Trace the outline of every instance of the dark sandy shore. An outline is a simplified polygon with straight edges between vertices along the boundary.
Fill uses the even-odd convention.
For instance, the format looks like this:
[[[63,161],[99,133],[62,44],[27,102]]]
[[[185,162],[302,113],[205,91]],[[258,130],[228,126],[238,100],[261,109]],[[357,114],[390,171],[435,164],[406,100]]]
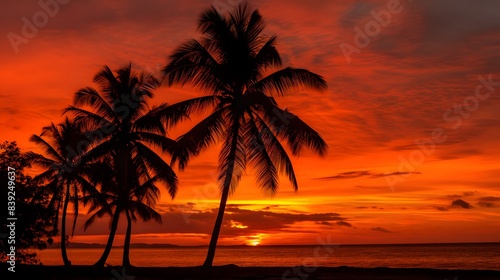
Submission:
[[[233,265],[217,267],[207,270],[200,267],[132,267],[125,270],[121,267],[109,267],[98,269],[88,266],[74,266],[67,268],[60,266],[16,266],[16,273],[8,272],[6,266],[2,263],[0,275],[7,275],[8,278],[0,277],[2,279],[49,279],[53,280],[72,279],[134,280],[149,279],[189,280],[202,279],[210,279],[227,280],[231,279],[252,280],[346,280],[421,280],[425,279],[440,280],[500,280],[500,271],[466,270],[414,269],[378,268],[330,267],[238,267]]]

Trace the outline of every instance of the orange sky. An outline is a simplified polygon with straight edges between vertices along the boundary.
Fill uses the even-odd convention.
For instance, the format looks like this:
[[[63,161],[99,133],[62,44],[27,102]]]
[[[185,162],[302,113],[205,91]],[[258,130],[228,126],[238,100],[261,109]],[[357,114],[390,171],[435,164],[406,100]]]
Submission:
[[[419,1],[340,1],[260,0],[250,2],[261,11],[267,23],[266,35],[278,34],[278,47],[287,66],[306,68],[324,76],[330,85],[326,92],[294,92],[278,100],[281,106],[297,114],[319,132],[329,144],[328,157],[318,158],[307,153],[293,160],[300,190],[294,193],[285,178],[276,197],[268,197],[256,186],[250,169],[229,202],[219,244],[314,244],[330,235],[331,241],[338,244],[500,241],[500,147],[500,83],[500,33],[500,5],[495,1],[474,2],[465,0]],[[48,16],[37,1],[9,1],[0,20],[1,39],[0,140],[17,141],[24,151],[37,149],[27,138],[51,122],[57,122],[77,89],[92,85],[93,76],[105,64],[115,69],[132,61],[137,70],[156,71],[175,47],[185,39],[196,37],[197,16],[213,2],[223,9],[238,0],[138,1],[61,1],[56,11],[52,5]],[[176,199],[171,201],[165,193],[158,208],[163,217],[163,224],[141,223],[134,225],[132,242],[171,243],[186,245],[208,244],[219,199],[215,178],[217,151],[215,147],[191,162],[187,169],[179,174],[180,188]],[[160,88],[152,103],[175,102],[199,95],[191,89]],[[107,219],[84,232],[79,228],[73,242],[106,242]],[[35,31],[24,26],[26,21],[33,23],[33,15],[38,25]],[[191,124],[185,124],[171,134],[176,137]],[[490,74],[493,86],[488,87],[477,79],[487,80]],[[119,235],[114,244],[120,245],[124,238]]]

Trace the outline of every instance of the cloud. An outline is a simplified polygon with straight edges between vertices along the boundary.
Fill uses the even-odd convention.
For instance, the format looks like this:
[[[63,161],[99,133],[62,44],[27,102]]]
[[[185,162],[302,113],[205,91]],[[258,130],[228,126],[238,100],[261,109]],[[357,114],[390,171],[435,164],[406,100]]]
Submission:
[[[478,193],[476,192],[478,191],[467,191],[460,194],[456,194],[448,195],[447,198],[454,200],[460,199],[460,198],[473,196]]]
[[[454,200],[459,199],[463,197],[463,195],[460,195],[454,194],[452,195],[448,195],[447,198],[452,199]]]
[[[443,0],[439,1],[425,0],[419,3],[425,8],[422,9],[426,18],[426,22],[429,27],[427,30],[429,40],[440,41],[462,39],[469,35],[487,31],[500,27],[500,2],[493,0],[474,1],[462,0]]]
[[[271,205],[267,206],[261,209],[264,210],[270,210],[274,208],[279,208],[281,206],[281,207],[285,206],[289,206],[287,205],[286,205]]]
[[[358,1],[356,3],[352,4],[350,8],[342,15],[341,16],[339,20],[340,25],[347,28],[351,28],[354,26],[356,26],[359,21],[364,18],[370,15],[370,11],[376,7],[376,4],[368,2]]]
[[[392,233],[392,232],[384,228],[380,227],[374,227],[376,228],[372,228],[371,230],[385,233]]]
[[[483,197],[479,198],[480,201],[491,202],[498,202],[500,201],[500,197],[489,196],[487,197]]]
[[[494,208],[498,207],[498,204],[493,203],[496,202],[500,202],[500,197],[489,196],[487,197],[483,197],[479,198],[478,206],[485,208]]]
[[[440,211],[448,211],[453,208],[470,209],[474,207],[468,202],[460,198],[467,196],[471,196],[475,195],[476,192],[464,192],[463,195],[455,195],[457,194],[452,195],[448,195],[447,198],[452,199],[454,199],[450,204],[448,207],[440,206],[433,207]],[[489,206],[488,202],[479,202],[478,205],[482,207],[487,207]]]
[[[352,224],[349,223],[344,221],[337,221],[336,223],[338,224],[336,225],[348,227],[352,227]]]
[[[493,208],[497,207],[496,204],[495,204],[491,202],[484,202],[480,201],[479,203],[478,201],[478,206],[485,208]]]
[[[361,177],[368,176],[371,174],[369,171],[350,171],[348,172],[343,172],[336,175],[326,177],[314,178],[317,180],[332,180],[345,179],[349,179]]]
[[[331,222],[327,221],[322,221],[318,222],[315,222],[315,224],[320,225],[330,226],[334,226],[336,225],[340,227],[353,227],[352,224],[349,223],[344,221],[336,221],[335,224]]]
[[[476,191],[466,191],[468,192],[464,192],[463,195],[466,196],[473,196],[478,192]]]
[[[461,199],[456,199],[458,200],[454,200],[451,204],[451,207],[456,208],[471,209],[472,207],[469,203]]]
[[[333,223],[326,221],[323,221],[319,222],[315,222],[315,224],[322,225],[331,226],[335,225]]]
[[[268,233],[287,232],[308,232],[311,230],[306,227],[295,227],[296,223],[309,222],[313,224],[331,226],[337,225],[343,227],[352,227],[352,225],[346,221],[346,218],[337,213],[300,213],[276,212],[265,210],[252,210],[241,208],[246,206],[234,204],[229,204],[226,208],[226,212],[224,218],[223,228],[220,234],[226,237],[235,237],[245,235]],[[185,204],[161,204],[159,207],[163,222],[162,224],[154,223],[150,222],[146,223],[139,221],[134,226],[134,234],[140,234],[168,233],[181,234],[201,234],[210,235],[217,215],[217,208],[213,208],[206,210],[199,209],[195,203],[187,203]],[[87,230],[86,234],[106,234],[108,231],[108,223],[96,223]],[[81,225],[86,219],[86,215],[82,215],[78,221]],[[119,228],[118,233],[123,235],[123,228]],[[244,204],[248,206],[255,206],[250,204]],[[76,228],[81,228],[79,224]]]
[[[402,172],[396,171],[398,172],[382,173],[373,173],[369,171],[348,171],[350,172],[345,172],[339,173],[335,175],[326,177],[314,178],[316,180],[333,180],[348,179],[352,179],[362,177],[377,178],[393,176],[399,176],[413,174],[422,174],[419,172]],[[358,187],[363,188],[362,186],[358,186]]]
[[[397,171],[399,172],[385,173],[374,174],[369,177],[374,178],[387,177],[392,176],[400,176],[414,174],[422,174],[419,172],[401,172]]]
[[[364,186],[358,185],[354,187],[364,189],[371,190],[386,190],[387,188],[387,186]]]

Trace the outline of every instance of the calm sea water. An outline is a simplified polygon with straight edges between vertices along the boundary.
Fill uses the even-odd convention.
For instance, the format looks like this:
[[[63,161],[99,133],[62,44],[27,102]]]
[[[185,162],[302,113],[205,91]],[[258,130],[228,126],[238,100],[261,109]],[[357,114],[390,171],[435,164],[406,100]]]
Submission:
[[[423,268],[456,269],[477,269],[500,270],[500,243],[492,244],[464,244],[420,245],[345,245],[324,247],[318,246],[234,247],[220,247],[217,251],[214,265],[235,264],[239,266],[294,266],[298,265],[317,266],[343,266],[366,267]],[[203,262],[208,248],[194,247],[181,247],[177,248],[146,249],[131,248],[131,263],[136,266],[153,267],[176,266],[200,266]],[[86,265],[93,264],[100,256],[104,249],[82,249],[68,248],[68,255],[74,265]],[[62,265],[60,251],[56,249],[48,249],[38,252],[43,265]],[[120,265],[122,248],[113,248],[107,263],[114,265]]]

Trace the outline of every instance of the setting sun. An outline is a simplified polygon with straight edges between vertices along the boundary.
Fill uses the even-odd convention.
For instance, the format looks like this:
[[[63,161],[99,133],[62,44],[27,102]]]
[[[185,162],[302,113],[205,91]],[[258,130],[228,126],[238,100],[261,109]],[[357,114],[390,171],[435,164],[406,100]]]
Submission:
[[[255,246],[256,246],[260,244],[260,240],[254,240],[249,242],[251,243],[248,245]]]
[[[261,244],[263,234],[258,234],[258,235],[250,236],[247,237],[248,241],[247,245],[254,246],[262,245]]]

